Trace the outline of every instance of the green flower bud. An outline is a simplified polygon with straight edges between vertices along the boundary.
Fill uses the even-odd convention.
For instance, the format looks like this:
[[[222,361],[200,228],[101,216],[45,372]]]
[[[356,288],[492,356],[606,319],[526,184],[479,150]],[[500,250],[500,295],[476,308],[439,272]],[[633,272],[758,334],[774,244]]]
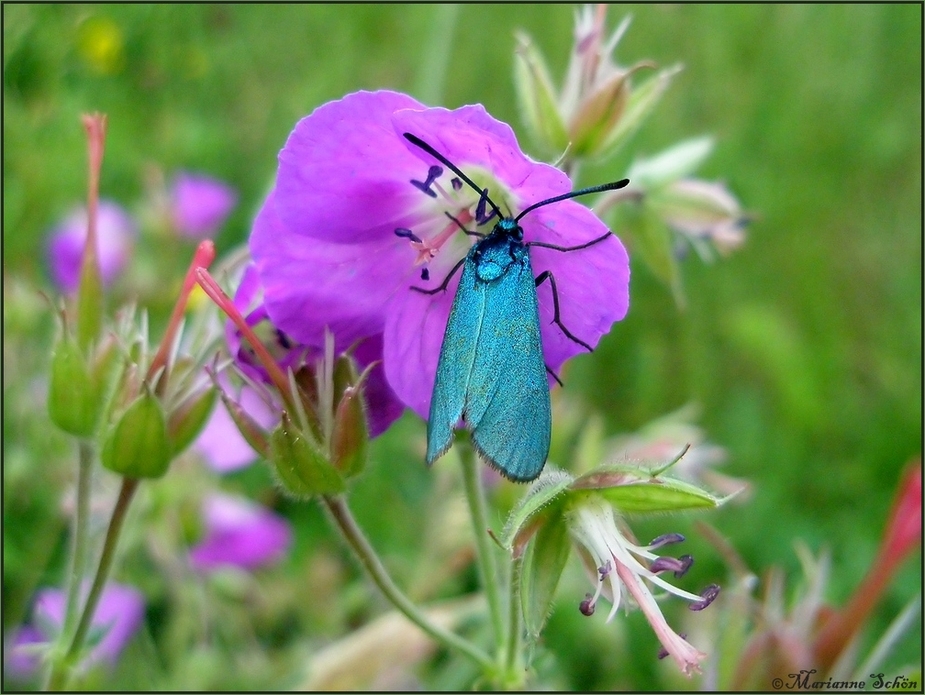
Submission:
[[[79,437],[90,437],[95,432],[101,411],[102,403],[94,383],[94,379],[86,358],[77,343],[71,335],[64,333],[59,339],[52,356],[48,403],[49,415],[52,421],[64,431]]]
[[[551,612],[556,589],[570,552],[571,546],[567,526],[562,523],[545,523],[540,526],[526,552],[521,577],[521,601],[525,627],[530,635],[535,637],[540,634]]]
[[[614,121],[606,137],[600,144],[598,154],[605,157],[614,153],[628,140],[650,115],[666,90],[672,78],[681,70],[681,66],[675,66],[660,71],[646,82],[629,93],[623,110],[618,120]],[[648,63],[640,63],[630,69],[633,71],[641,67],[650,67]]]
[[[623,206],[621,224],[621,236],[627,243],[633,253],[637,254],[661,282],[671,288],[679,307],[684,307],[686,303],[684,297],[679,262],[673,251],[673,237],[671,231],[663,220],[647,205],[644,198],[643,203]]]
[[[361,472],[366,463],[369,435],[362,394],[360,387],[346,387],[336,411],[331,444],[332,464],[347,477],[351,477]]]
[[[332,464],[313,439],[297,428],[287,414],[283,412],[281,424],[270,434],[270,462],[282,487],[296,498],[307,498],[317,494],[336,494],[345,490],[345,484],[342,475]]]
[[[631,466],[612,465],[600,467],[578,478],[571,483],[569,496],[577,500],[585,497],[584,491],[593,491],[622,513],[664,513],[718,507],[730,498],[717,497],[690,483],[663,476],[652,477]]]
[[[627,80],[629,73],[618,73],[611,76],[605,83],[601,85],[581,103],[577,112],[568,125],[573,146],[572,154],[576,157],[584,157],[596,154],[607,137],[619,120],[625,108],[629,93]]]
[[[522,117],[537,144],[549,153],[562,153],[569,144],[569,138],[549,73],[542,56],[525,33],[517,33],[516,38],[518,46],[515,50],[515,86]]]
[[[216,398],[216,389],[208,388],[189,397],[170,413],[167,425],[172,455],[176,456],[188,447],[202,430],[215,404]]]
[[[168,436],[166,417],[160,402],[145,385],[140,395],[132,402],[105,436],[101,453],[102,465],[119,474],[133,478],[154,478],[162,476],[167,470],[172,458],[170,441]]]
[[[683,141],[652,157],[634,161],[627,174],[635,187],[650,193],[673,182],[691,175],[705,160],[713,149],[713,139],[707,135]]]
[[[270,443],[264,428],[255,421],[243,408],[220,389],[218,389],[221,399],[229,414],[247,443],[264,459],[270,459]]]

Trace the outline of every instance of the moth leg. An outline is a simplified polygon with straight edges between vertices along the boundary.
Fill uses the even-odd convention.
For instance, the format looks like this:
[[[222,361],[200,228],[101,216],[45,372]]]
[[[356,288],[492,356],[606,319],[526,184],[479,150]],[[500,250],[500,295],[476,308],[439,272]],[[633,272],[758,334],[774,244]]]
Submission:
[[[529,242],[524,245],[530,247],[534,246],[546,248],[562,252],[568,252],[580,250],[592,246],[605,240],[613,236],[611,232],[608,231],[607,233],[597,238],[583,244],[571,247],[564,247],[543,242]]]
[[[535,286],[537,287],[544,281],[548,279],[551,287],[554,304],[554,312],[553,323],[557,324],[562,331],[569,339],[587,349],[589,352],[593,352],[593,348],[583,341],[572,334],[560,320],[560,311],[557,287],[553,274],[548,269],[535,278]],[[562,250],[572,250],[570,249],[559,249]]]
[[[488,196],[488,189],[484,188],[481,192],[479,201],[477,205],[475,217],[477,224],[481,225],[486,223],[499,214],[493,203],[491,203],[494,209],[486,216],[485,211],[486,205],[491,202]]]
[[[449,282],[452,277],[465,262],[466,258],[465,256],[458,261],[444,279],[440,286],[434,289],[430,289],[413,286],[410,287],[411,290],[424,294],[433,295],[445,291]]]
[[[546,370],[554,379],[559,385],[559,386],[564,387],[564,383],[563,383],[558,375],[550,368],[546,365]]]
[[[444,210],[444,214],[451,220],[456,223],[459,228],[466,234],[470,236],[474,236],[480,238],[480,239],[485,237],[485,235],[479,232],[473,231],[468,230],[459,220],[448,212]]]

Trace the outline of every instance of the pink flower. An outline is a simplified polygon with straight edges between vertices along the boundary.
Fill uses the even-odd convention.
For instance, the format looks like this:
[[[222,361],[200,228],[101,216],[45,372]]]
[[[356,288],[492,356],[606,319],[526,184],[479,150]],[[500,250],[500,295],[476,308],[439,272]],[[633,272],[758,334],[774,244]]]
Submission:
[[[427,415],[441,345],[459,274],[451,279],[445,292],[429,295],[411,291],[412,286],[435,289],[474,243],[447,214],[474,230],[479,220],[480,195],[401,136],[408,131],[431,145],[484,188],[505,214],[519,212],[534,203],[569,191],[572,187],[566,175],[553,167],[532,161],[521,152],[511,128],[491,117],[480,104],[456,109],[428,108],[403,93],[358,92],[322,106],[298,123],[281,153],[276,186],[256,219],[249,244],[264,288],[266,311],[274,325],[305,346],[321,347],[325,327],[330,327],[341,350],[360,338],[381,335],[386,379],[399,398],[422,416]],[[530,251],[534,272],[552,271],[558,283],[561,319],[573,334],[592,346],[627,312],[629,268],[624,246],[616,237],[576,253],[564,253],[537,246]],[[608,228],[585,206],[570,200],[540,208],[523,218],[524,240],[573,247],[604,235]],[[538,290],[544,361],[554,372],[567,359],[584,350],[553,325],[553,300],[546,282]]]

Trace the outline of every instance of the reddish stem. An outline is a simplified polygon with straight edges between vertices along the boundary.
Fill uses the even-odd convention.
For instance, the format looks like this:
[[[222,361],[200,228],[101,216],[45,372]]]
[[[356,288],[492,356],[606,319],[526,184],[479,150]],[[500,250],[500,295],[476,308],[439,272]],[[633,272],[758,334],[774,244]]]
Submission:
[[[248,341],[291,412],[296,412],[293,396],[290,391],[288,380],[276,362],[248,324],[229,296],[225,293],[206,269],[202,268],[196,271],[196,276],[200,285],[213,302],[230,318],[240,331],[243,337]]]
[[[896,570],[911,551],[921,546],[922,504],[922,474],[920,461],[916,461],[907,470],[899,487],[899,491],[890,514],[888,525],[877,556],[865,578],[846,607],[832,616],[824,625],[814,644],[814,651],[819,664],[827,669],[832,666],[869,616]]]
[[[215,248],[212,240],[204,240],[198,246],[184,280],[182,288],[174,307],[166,330],[158,349],[147,371],[146,380],[150,382],[159,369],[166,364],[170,349],[174,341],[187,305],[190,294],[197,280],[196,272],[200,269],[205,269],[211,264],[215,256]],[[165,379],[161,378],[158,383],[158,392],[160,384],[166,383]]]

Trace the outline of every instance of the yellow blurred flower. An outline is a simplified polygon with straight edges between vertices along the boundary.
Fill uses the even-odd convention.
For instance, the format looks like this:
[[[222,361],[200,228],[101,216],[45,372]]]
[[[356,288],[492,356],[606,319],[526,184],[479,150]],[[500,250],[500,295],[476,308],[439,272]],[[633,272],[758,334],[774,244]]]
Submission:
[[[125,64],[124,41],[123,33],[115,22],[107,17],[93,16],[84,21],[78,29],[77,42],[78,53],[82,60],[95,72],[106,75],[117,74],[123,69]]]

